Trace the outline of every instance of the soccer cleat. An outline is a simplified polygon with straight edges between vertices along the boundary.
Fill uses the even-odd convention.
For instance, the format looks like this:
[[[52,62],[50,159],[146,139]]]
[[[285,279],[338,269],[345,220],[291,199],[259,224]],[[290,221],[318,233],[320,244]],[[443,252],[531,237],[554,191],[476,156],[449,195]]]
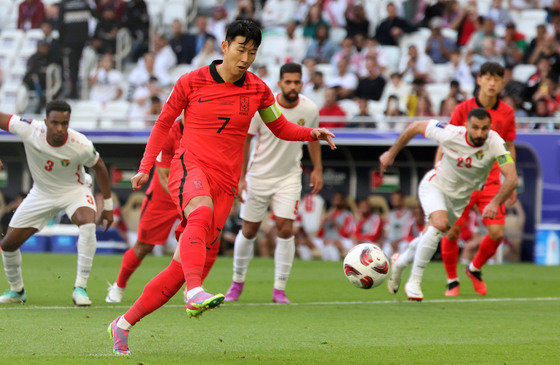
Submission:
[[[284,290],[273,289],[273,296],[272,300],[274,303],[291,304],[291,302],[287,297]]]
[[[122,300],[124,294],[125,288],[119,288],[115,282],[114,284],[110,285],[108,289],[108,293],[105,299],[106,303],[120,303]]]
[[[414,301],[419,301],[419,302],[423,300],[423,294],[420,285],[420,283],[413,281],[408,281],[405,285],[405,291],[407,296],[409,300]]]
[[[109,334],[110,339],[114,340],[113,353],[117,355],[126,356],[130,354],[128,346],[128,339],[129,331],[121,328],[117,326],[118,320],[120,319],[120,315],[112,322],[107,329],[107,333]]]
[[[225,301],[228,302],[234,302],[238,301],[241,294],[243,290],[244,284],[244,282],[239,283],[237,282],[232,282],[232,283],[225,296]]]
[[[87,291],[86,293],[86,288],[78,287],[74,287],[74,290],[72,296],[73,301],[75,305],[80,306],[89,306],[93,303],[92,302],[88,296]]]
[[[200,316],[204,312],[209,309],[217,308],[224,300],[224,294],[219,294],[213,295],[209,293],[203,292],[199,292],[187,301],[186,306],[186,310],[188,317],[192,318],[192,317],[196,318]]]
[[[398,292],[400,285],[402,273],[403,272],[405,267],[402,267],[398,265],[394,264],[393,264],[389,278],[387,282],[387,288],[390,294],[395,294]]]
[[[0,297],[0,303],[25,303],[27,299],[27,295],[25,290],[24,288],[21,292],[17,292],[10,290],[5,291]]]
[[[465,272],[466,271],[467,276],[471,279],[473,286],[474,290],[479,294],[482,295],[486,295],[487,291],[487,289],[486,285],[482,279],[481,275],[482,276],[480,271],[471,271],[467,265]]]
[[[445,296],[458,296],[459,294],[460,284],[458,280],[455,280],[447,284],[447,288],[445,292]]]

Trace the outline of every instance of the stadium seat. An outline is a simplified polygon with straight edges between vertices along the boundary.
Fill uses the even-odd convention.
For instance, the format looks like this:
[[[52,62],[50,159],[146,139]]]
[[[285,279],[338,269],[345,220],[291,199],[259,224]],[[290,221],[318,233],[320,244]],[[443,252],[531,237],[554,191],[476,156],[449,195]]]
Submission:
[[[130,106],[129,102],[123,100],[119,101],[108,102],[104,107],[101,115],[103,119],[104,125],[108,125],[107,124],[109,120],[113,122],[112,125],[117,125],[126,126],[127,117]]]
[[[357,103],[351,99],[343,99],[338,102],[340,106],[345,112],[347,117],[351,117],[356,115],[359,114],[359,107]]]
[[[324,82],[327,83],[334,74],[336,70],[331,64],[317,64],[315,67],[316,71],[318,71],[322,72]]]
[[[286,37],[283,35],[273,34],[264,36],[261,43],[259,48],[258,59],[258,64],[267,63],[275,63],[279,62],[278,57],[278,45],[282,44],[286,41]]]
[[[453,40],[457,40],[457,35],[458,35],[456,30],[449,28],[442,28],[442,35],[447,38],[449,38]]]
[[[339,27],[334,27],[330,29],[329,34],[329,39],[335,43],[340,45],[343,39],[346,37],[347,33],[345,28]]]
[[[9,51],[4,50],[0,48],[0,69],[4,72],[12,67],[15,59],[15,54]]]
[[[427,34],[425,31],[428,29],[422,28],[417,32],[413,33],[402,36],[400,40],[399,45],[401,52],[404,55],[408,54],[408,47],[414,44],[419,52],[424,53],[428,37],[429,39],[429,29]]]
[[[389,74],[392,72],[397,70],[400,60],[400,56],[401,52],[399,47],[395,46],[379,46],[379,50],[380,50],[387,65],[387,73]]]
[[[452,65],[449,61],[448,63],[442,64],[433,64],[432,69],[432,75],[431,75],[436,83],[446,83],[451,81],[450,78],[453,74],[453,67]]]
[[[29,29],[25,34],[25,36],[22,43],[22,49],[29,48],[36,49],[37,45],[39,41],[44,39],[44,34],[41,29]]]
[[[4,82],[13,83],[20,83],[22,82],[26,72],[26,68],[24,67],[19,66],[15,66],[8,69],[6,69],[2,68],[3,72],[3,76]]]
[[[190,65],[184,64],[180,64],[175,66],[170,70],[169,75],[172,80],[177,80],[184,74],[189,72],[194,68]]]
[[[79,129],[88,130],[97,129],[98,119],[101,113],[102,107],[100,103],[95,101],[80,101],[72,106],[72,117],[71,124],[72,128]]]
[[[512,73],[512,78],[517,81],[524,83],[527,82],[530,77],[531,76],[537,71],[537,67],[535,65],[527,64],[521,64],[514,67]]]
[[[11,30],[7,29],[0,32],[0,49],[6,52],[13,52],[17,53],[18,50],[24,38],[24,33],[22,30],[14,29]]]
[[[445,99],[449,93],[449,83],[434,83],[432,84],[426,84],[426,88],[427,92],[432,104],[432,110],[435,112],[439,111],[441,101]]]
[[[527,9],[520,12],[520,22],[532,22],[533,28],[538,25],[546,23],[547,14],[546,10],[542,9]],[[521,31],[524,32],[525,28],[516,27]]]
[[[369,114],[376,117],[384,114],[385,106],[382,102],[378,101],[370,100],[368,102],[368,110]]]
[[[165,26],[170,26],[172,22],[176,19],[178,19],[185,24],[187,23],[187,1],[171,0],[164,3],[162,14],[162,24]]]

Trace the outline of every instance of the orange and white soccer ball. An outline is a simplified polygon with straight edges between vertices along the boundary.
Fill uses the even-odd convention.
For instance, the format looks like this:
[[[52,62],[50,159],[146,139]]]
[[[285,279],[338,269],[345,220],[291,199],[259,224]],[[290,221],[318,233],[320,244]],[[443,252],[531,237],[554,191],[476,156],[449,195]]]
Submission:
[[[383,251],[377,245],[370,243],[363,243],[355,246],[349,251],[344,260],[344,272],[349,281],[356,287],[364,289],[370,289],[378,286],[384,282],[388,275],[390,267],[389,262]]]

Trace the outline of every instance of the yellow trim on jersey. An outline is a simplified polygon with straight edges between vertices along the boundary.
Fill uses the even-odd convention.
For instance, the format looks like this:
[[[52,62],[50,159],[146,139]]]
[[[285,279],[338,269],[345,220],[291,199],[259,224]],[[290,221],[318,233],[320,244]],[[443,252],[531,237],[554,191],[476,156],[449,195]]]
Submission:
[[[276,103],[274,103],[267,108],[258,110],[259,114],[261,117],[264,123],[269,123],[274,121],[278,119],[282,113]]]
[[[499,166],[502,166],[506,164],[512,163],[514,162],[512,156],[511,158],[511,154],[508,153],[497,157],[496,159],[498,163]]]

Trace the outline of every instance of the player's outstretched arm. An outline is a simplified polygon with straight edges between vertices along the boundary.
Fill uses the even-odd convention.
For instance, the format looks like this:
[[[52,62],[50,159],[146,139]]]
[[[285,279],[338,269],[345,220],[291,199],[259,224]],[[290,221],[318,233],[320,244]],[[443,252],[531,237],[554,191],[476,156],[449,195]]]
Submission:
[[[113,215],[113,210],[111,192],[109,174],[105,164],[101,158],[99,158],[96,164],[92,168],[95,172],[96,179],[98,183],[105,202],[104,209],[100,217],[100,222],[102,225],[105,220],[105,225],[103,229],[105,231],[110,227],[114,220]]]
[[[400,150],[409,143],[412,138],[419,134],[423,134],[429,122],[430,121],[415,121],[408,126],[401,134],[397,139],[397,141],[385,152],[379,157],[380,165],[380,171],[382,175],[385,172],[387,168],[393,164],[395,158]]]
[[[9,120],[11,116],[11,115],[4,113],[0,112],[0,128],[4,130],[9,131],[8,128]]]
[[[518,183],[518,177],[515,164],[509,153],[498,157],[498,161],[500,170],[505,179],[498,192],[491,201],[485,208],[482,213],[482,218],[486,218],[493,219],[497,213],[500,205],[506,201],[516,188]]]

